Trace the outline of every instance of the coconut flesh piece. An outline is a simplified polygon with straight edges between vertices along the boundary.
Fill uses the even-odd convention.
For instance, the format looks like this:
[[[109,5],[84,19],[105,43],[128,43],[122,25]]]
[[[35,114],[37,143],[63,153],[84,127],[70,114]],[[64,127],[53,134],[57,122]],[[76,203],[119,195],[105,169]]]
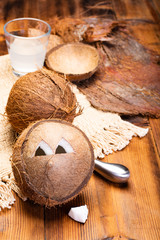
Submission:
[[[87,205],[82,205],[84,206],[75,207],[71,208],[68,214],[72,219],[76,221],[81,223],[85,223],[87,219],[88,215],[88,210]]]
[[[54,154],[53,151],[47,143],[42,140],[39,144],[36,149],[36,156],[48,155],[52,155]],[[71,146],[66,140],[62,138],[58,144],[57,148],[56,149],[56,153],[69,153],[73,152],[73,148]],[[32,158],[34,156],[33,154]]]
[[[99,55],[97,49],[87,44],[79,43],[69,43],[67,44],[63,44],[56,47],[50,50],[46,56],[46,63],[49,69],[53,70],[64,75],[66,79],[70,80],[71,81],[79,81],[87,79],[93,75],[97,69],[99,64]]]
[[[58,205],[65,203],[74,198],[80,193],[87,184],[94,170],[94,154],[92,145],[84,133],[79,129],[68,122],[50,119],[51,120],[41,120],[28,126],[19,137],[13,149],[12,161],[12,168],[17,183],[23,194],[28,198],[41,205],[50,206]]]

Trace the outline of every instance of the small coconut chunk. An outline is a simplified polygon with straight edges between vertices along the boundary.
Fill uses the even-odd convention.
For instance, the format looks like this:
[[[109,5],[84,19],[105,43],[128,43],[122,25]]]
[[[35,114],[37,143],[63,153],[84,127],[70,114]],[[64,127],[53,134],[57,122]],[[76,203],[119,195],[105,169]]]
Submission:
[[[76,221],[81,223],[85,223],[87,219],[88,215],[88,210],[87,205],[83,205],[83,206],[71,208],[68,214],[72,219]]]

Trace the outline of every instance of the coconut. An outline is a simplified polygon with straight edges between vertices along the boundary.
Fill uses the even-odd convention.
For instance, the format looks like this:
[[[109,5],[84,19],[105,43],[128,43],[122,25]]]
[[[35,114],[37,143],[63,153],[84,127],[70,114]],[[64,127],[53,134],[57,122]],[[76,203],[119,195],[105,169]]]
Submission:
[[[61,44],[64,44],[64,42],[62,38],[60,36],[51,34],[49,38],[49,41],[47,47],[47,53],[52,49],[57,46]]]
[[[72,122],[76,114],[77,101],[75,96],[68,85],[67,81],[55,74],[51,71],[43,69],[35,72],[26,74],[26,75],[19,78],[13,86],[9,95],[8,101],[6,107],[6,111],[9,121],[15,130],[20,133],[23,129],[27,127],[30,122],[35,121],[42,119],[55,118],[64,119],[68,121]]]
[[[57,72],[58,73],[63,74],[66,78],[67,79],[71,81],[79,81],[87,79],[93,75],[97,69],[99,64],[99,55],[97,49],[87,44],[79,43],[69,43],[67,44],[63,44],[56,47],[50,50],[46,56],[46,63],[49,69],[51,69]]]
[[[74,198],[80,193],[87,184],[93,172],[94,166],[94,157],[93,148],[90,142],[86,136],[81,130],[74,126],[69,122],[50,119],[52,120],[41,120],[31,124],[22,132],[14,146],[12,158],[11,162],[14,175],[17,183],[23,194],[31,200],[42,205],[49,206],[59,205],[65,203]]]

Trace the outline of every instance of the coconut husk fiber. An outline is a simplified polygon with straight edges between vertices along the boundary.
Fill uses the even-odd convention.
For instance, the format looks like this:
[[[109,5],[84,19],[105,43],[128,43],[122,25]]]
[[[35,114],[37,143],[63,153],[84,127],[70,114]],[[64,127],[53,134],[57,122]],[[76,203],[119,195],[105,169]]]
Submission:
[[[98,49],[101,61],[98,72],[86,81],[82,81],[76,86],[85,94],[87,98],[94,107],[101,110],[118,113],[121,115],[129,115],[131,116],[140,114],[146,116],[160,118],[160,68],[159,64],[160,56],[155,52],[151,51],[138,42],[131,34],[129,27],[125,21],[118,21],[95,17],[87,17],[89,18],[75,19],[70,18],[62,19],[55,18],[51,20],[50,24],[51,24],[53,33],[58,35],[66,42],[82,42],[91,44]]]
[[[41,119],[56,118],[72,122],[76,114],[77,105],[75,96],[68,85],[67,81],[63,78],[46,69],[41,69],[33,73],[29,73],[19,78],[13,86],[10,92],[7,103],[6,107],[6,111],[9,121],[14,129],[19,133],[31,123],[31,122],[36,121]]]
[[[95,158],[100,157],[102,158],[106,155],[118,150],[122,149],[128,145],[133,136],[143,137],[147,134],[148,130],[134,125],[126,121],[122,120],[118,114],[115,114],[98,110],[91,106],[85,95],[80,92],[76,86],[72,84],[71,87],[76,96],[77,100],[79,104],[83,110],[81,114],[74,119],[73,124],[78,127],[86,134],[90,141],[93,147],[94,151]],[[12,190],[16,192],[24,201],[27,198],[22,194],[15,181],[12,172],[10,161],[10,157],[12,154],[12,149],[17,137],[6,117],[5,109],[10,91],[13,85],[18,78],[13,75],[10,63],[9,56],[5,55],[0,57],[0,94],[1,98],[0,111],[0,127],[1,131],[0,138],[0,208],[11,208],[11,206],[15,200],[13,195]]]

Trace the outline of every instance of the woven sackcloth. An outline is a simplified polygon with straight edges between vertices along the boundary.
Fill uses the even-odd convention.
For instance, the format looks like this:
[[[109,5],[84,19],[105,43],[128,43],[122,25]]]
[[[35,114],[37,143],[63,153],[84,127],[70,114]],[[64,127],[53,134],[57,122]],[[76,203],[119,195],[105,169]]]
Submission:
[[[75,85],[71,84],[71,87],[75,94],[78,102],[80,106],[83,110],[81,115],[77,116],[74,120],[73,124],[80,128],[83,132],[84,131],[90,140],[93,146],[95,154],[95,158],[99,157],[102,158],[107,155],[115,151],[123,149],[124,147],[128,145],[133,136],[137,136],[142,137],[146,135],[148,131],[148,129],[141,128],[121,119],[119,115],[111,113],[103,112],[92,107],[89,102],[83,94],[79,92],[79,91]],[[22,195],[20,189],[18,188],[14,179],[10,162],[10,158],[12,154],[12,148],[15,142],[16,137],[13,132],[11,127],[7,120],[5,112],[5,108],[10,91],[13,85],[17,79],[17,77],[13,75],[8,54],[0,57],[0,210],[3,208],[11,208],[11,206],[15,200],[13,195],[12,190],[16,192],[21,199],[26,200],[26,197]]]

